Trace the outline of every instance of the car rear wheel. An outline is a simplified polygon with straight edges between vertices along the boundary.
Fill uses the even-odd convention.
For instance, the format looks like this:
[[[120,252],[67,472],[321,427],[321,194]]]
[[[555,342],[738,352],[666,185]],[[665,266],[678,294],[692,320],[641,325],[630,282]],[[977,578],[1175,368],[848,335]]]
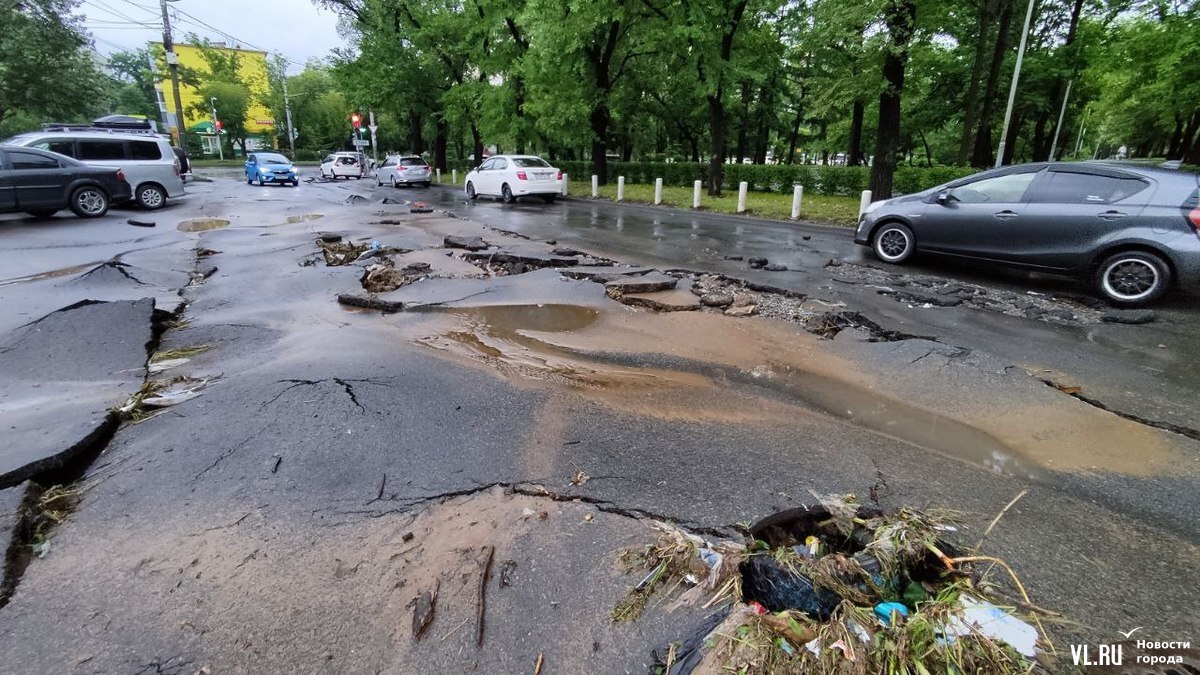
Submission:
[[[55,209],[36,209],[27,211],[27,213],[35,218],[43,219],[51,217],[59,210]]]
[[[1104,260],[1098,269],[1095,281],[1100,292],[1111,304],[1122,306],[1135,306],[1147,304],[1161,297],[1171,285],[1171,271],[1165,261],[1158,256],[1150,253],[1130,251],[1113,255]]]
[[[508,184],[507,183],[502,186],[502,198],[505,203],[510,204],[515,202],[515,198]]]
[[[109,207],[109,199],[107,194],[100,188],[93,186],[84,186],[76,189],[71,195],[70,208],[75,214],[81,217],[93,218],[105,215]]]
[[[431,183],[430,181],[426,181],[422,183],[423,187],[427,189],[431,187]]]
[[[550,194],[548,195],[543,195],[542,198],[545,203],[550,204],[555,202],[557,195]]]
[[[167,197],[165,190],[161,187],[155,184],[145,184],[138,187],[136,197],[138,204],[143,208],[149,210],[155,210],[160,208],[165,205]]]
[[[467,182],[465,189],[466,194],[469,200],[473,200],[477,199],[477,194],[474,186],[472,182]]]
[[[900,264],[907,260],[913,253],[915,249],[915,241],[912,231],[906,226],[900,223],[886,223],[876,232],[873,242],[873,249],[876,256],[882,261],[894,264]]]

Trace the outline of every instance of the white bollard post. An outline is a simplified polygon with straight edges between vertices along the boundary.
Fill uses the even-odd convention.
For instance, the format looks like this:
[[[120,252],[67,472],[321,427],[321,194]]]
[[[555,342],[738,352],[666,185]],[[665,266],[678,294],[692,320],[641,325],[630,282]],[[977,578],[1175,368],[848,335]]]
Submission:
[[[803,188],[801,184],[795,184],[793,194],[791,214],[791,219],[795,220],[800,217]]]
[[[693,209],[700,209],[701,192],[702,182],[703,181],[697,180],[694,182],[693,203]]]
[[[654,205],[660,205],[662,201],[663,182],[663,178],[655,178]]]
[[[739,183],[739,187],[737,207],[737,213],[744,213],[746,210],[746,205],[748,190],[748,182],[743,181]]]
[[[616,201],[619,202],[623,201],[624,196],[625,176],[618,176],[617,193],[616,197]]]
[[[568,196],[568,190],[569,176],[566,172],[562,172],[562,185],[561,196]]]
[[[457,171],[456,169],[452,169],[452,183],[457,186]]]
[[[872,192],[869,190],[864,190],[861,194],[858,218],[861,218],[865,210],[870,204],[872,200]]]
[[[591,178],[592,194],[592,199],[597,199],[599,196],[599,188],[598,175],[593,174]]]
[[[442,182],[441,169],[439,168],[437,169],[436,170],[436,182],[440,184]]]

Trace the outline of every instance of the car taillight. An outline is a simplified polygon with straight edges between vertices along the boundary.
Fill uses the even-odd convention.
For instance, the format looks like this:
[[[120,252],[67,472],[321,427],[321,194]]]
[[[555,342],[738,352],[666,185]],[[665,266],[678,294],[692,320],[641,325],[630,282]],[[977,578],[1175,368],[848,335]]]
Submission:
[[[402,165],[398,167],[400,171],[405,171],[410,167]]]
[[[563,178],[563,173],[560,169],[557,174],[557,180],[562,180]]]
[[[126,177],[123,171],[124,170],[118,169],[116,173],[116,176],[118,180],[125,181]]]
[[[1187,218],[1191,225],[1198,235],[1200,235],[1200,206],[1197,206],[1188,213]]]
[[[526,172],[520,171],[516,173],[516,175],[519,180],[527,180],[527,176]]]

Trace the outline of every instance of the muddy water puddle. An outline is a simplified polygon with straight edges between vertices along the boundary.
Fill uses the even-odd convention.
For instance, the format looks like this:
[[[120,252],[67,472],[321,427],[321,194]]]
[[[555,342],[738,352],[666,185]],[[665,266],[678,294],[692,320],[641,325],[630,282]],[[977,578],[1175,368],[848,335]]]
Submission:
[[[197,218],[182,221],[177,225],[177,230],[185,232],[198,232],[207,231],[224,228],[230,226],[230,221],[225,219],[209,218]]]
[[[792,423],[813,415],[828,416],[1008,476],[1051,482],[1053,471],[1091,472],[1104,471],[1138,475],[1186,472],[1195,462],[1185,462],[1182,450],[1169,436],[1065,398],[1025,399],[1025,390],[992,384],[987,401],[961,400],[953,387],[926,381],[927,394],[884,373],[871,372],[835,352],[832,344],[769,321],[741,321],[700,313],[647,315],[563,305],[514,305],[446,310],[432,335],[429,328],[414,341],[449,355],[488,366],[513,383],[567,387],[593,401],[636,414],[662,419],[708,421],[775,421]]]
[[[286,224],[293,224],[317,220],[323,218],[325,214],[314,213],[309,214],[305,214],[288,216],[286,220]]]

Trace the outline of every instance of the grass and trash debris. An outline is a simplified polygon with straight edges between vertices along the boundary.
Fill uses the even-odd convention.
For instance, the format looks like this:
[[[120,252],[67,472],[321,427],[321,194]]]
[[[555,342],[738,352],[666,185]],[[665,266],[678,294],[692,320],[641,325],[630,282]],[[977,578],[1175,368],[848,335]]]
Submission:
[[[1058,616],[1035,607],[1013,570],[996,557],[966,554],[949,538],[957,532],[953,513],[904,508],[892,511],[859,504],[852,495],[841,497],[817,495],[819,505],[781,511],[750,526],[745,541],[711,541],[671,525],[655,522],[659,536],[653,545],[622,551],[617,562],[624,571],[641,575],[640,580],[612,610],[612,621],[636,621],[649,606],[670,610],[685,605],[713,610],[692,634],[656,653],[654,673],[677,675],[708,673],[833,673],[851,675],[895,674],[932,675],[936,673],[1006,675],[1031,672],[1041,649],[1055,650],[1037,615]],[[998,582],[990,577],[998,567],[1010,576]],[[1013,584],[1020,599],[1010,593]]]

